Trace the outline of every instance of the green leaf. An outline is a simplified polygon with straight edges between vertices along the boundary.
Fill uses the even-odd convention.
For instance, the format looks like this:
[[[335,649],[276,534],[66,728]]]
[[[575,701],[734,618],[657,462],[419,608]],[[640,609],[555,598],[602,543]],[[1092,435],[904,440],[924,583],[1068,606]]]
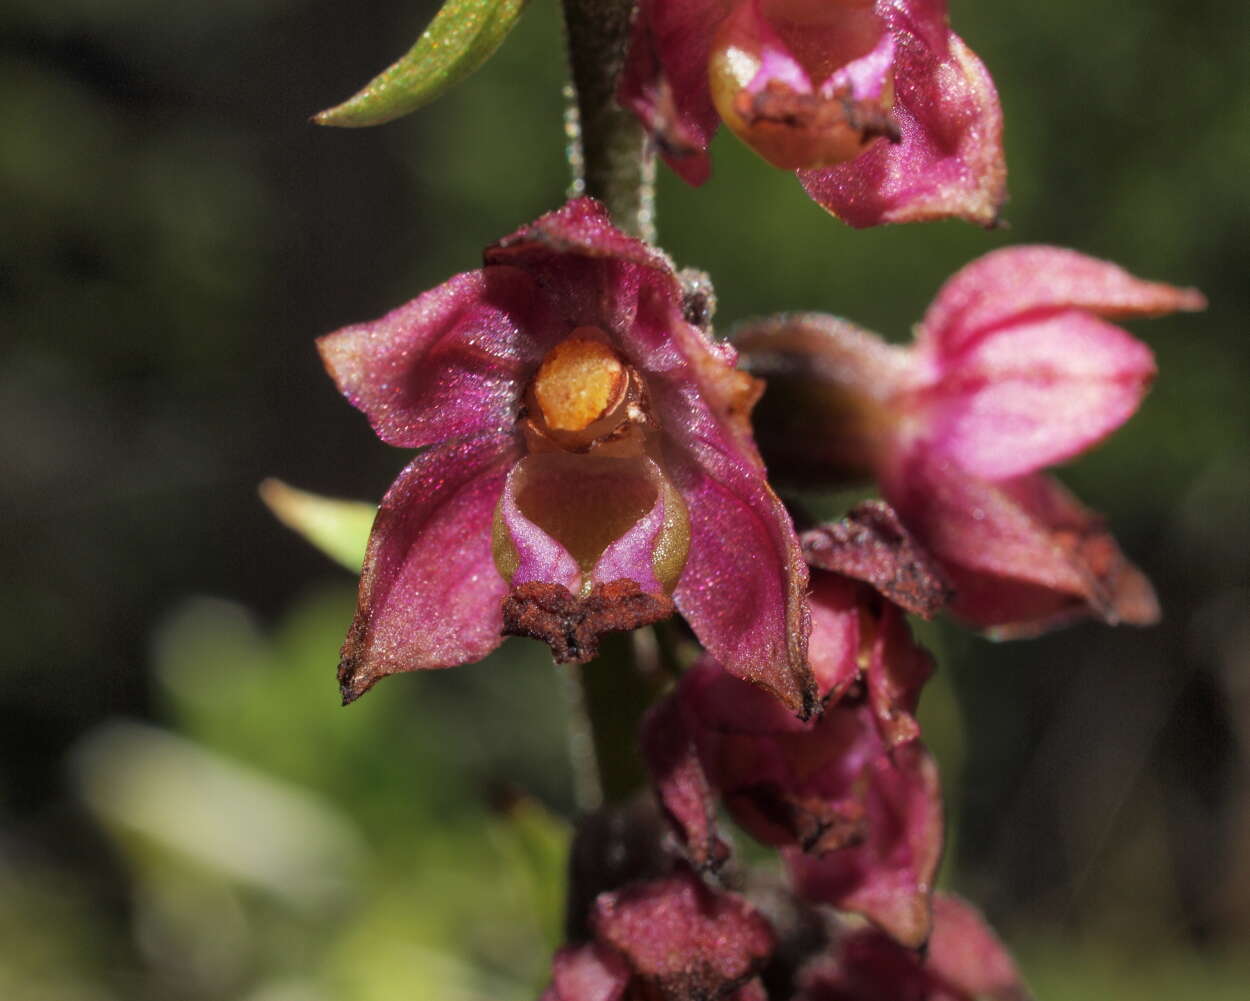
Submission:
[[[549,949],[553,951],[562,943],[567,882],[568,856],[573,834],[568,823],[549,811],[535,798],[518,793],[488,830],[493,841],[508,862],[507,871],[519,877],[524,883],[537,924]]]
[[[312,120],[318,124],[345,127],[361,127],[381,124],[409,113],[430,102],[477,70],[494,53],[518,20],[527,0],[447,0],[410,50],[347,101],[317,114]]]
[[[375,506],[365,502],[329,498],[297,489],[271,477],[260,484],[259,491],[262,499],[278,519],[327,555],[354,573],[358,573],[363,563],[368,538],[376,512]]]

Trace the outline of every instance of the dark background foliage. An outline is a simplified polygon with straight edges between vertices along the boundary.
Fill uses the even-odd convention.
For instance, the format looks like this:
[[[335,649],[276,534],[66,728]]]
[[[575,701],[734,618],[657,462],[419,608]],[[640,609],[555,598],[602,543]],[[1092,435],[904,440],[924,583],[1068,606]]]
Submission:
[[[309,988],[272,987],[262,946],[238,969],[177,958],[212,934],[186,906],[191,933],[143,938],[149,899],[184,877],[152,876],[85,780],[83,762],[117,718],[145,719],[330,799],[378,845],[401,846],[476,827],[491,788],[523,786],[559,813],[571,806],[556,683],[534,649],[519,642],[484,666],[390,681],[368,698],[388,708],[336,710],[334,650],[350,609],[351,580],[274,522],[257,500],[256,483],[269,474],[324,493],[376,499],[403,463],[332,390],[311,347],[315,335],[383,311],[478,261],[482,246],[563,201],[562,52],[555,4],[538,0],[493,62],[448,97],[403,122],[360,132],[313,128],[307,115],[344,97],[408,45],[433,12],[432,2],[348,5],[317,0],[243,0],[174,4],[142,0],[11,0],[0,13],[0,460],[5,574],[0,710],[0,928],[21,927],[27,958],[0,962],[27,997],[372,997],[416,987],[371,953],[342,960],[392,971],[367,990],[346,974]],[[719,326],[781,309],[825,309],[902,339],[945,277],[981,252],[1013,242],[1052,242],[1118,261],[1139,275],[1202,287],[1212,301],[1208,313],[1136,325],[1158,355],[1161,377],[1140,414],[1112,441],[1062,474],[1112,522],[1123,546],[1157,582],[1167,619],[1148,632],[1084,626],[1035,642],[995,646],[945,627],[925,632],[943,659],[927,708],[951,803],[950,881],[985,906],[1023,955],[1034,980],[1076,996],[1195,994],[1225,948],[1250,935],[1250,520],[1246,235],[1250,230],[1250,69],[1247,15],[1239,5],[1091,0],[1017,6],[954,0],[953,22],[994,73],[1006,109],[1011,228],[989,234],[957,223],[853,232],[820,212],[795,183],[722,135],[711,183],[696,191],[661,173],[660,240],[681,264],[708,269],[719,291]],[[387,924],[401,937],[436,907],[417,882]],[[490,867],[468,848],[436,863],[482,881]],[[1145,978],[1117,959],[1144,950],[1173,972]],[[494,940],[463,951],[475,969],[509,962]],[[376,852],[410,875],[430,864],[397,847]],[[345,910],[301,946],[348,934]],[[306,970],[290,947],[274,968]]]

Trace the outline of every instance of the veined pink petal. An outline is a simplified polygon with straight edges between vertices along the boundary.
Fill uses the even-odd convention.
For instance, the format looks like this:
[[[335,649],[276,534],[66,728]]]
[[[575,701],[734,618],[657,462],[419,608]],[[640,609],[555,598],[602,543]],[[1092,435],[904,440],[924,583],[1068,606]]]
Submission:
[[[831,167],[798,171],[798,175],[809,195],[829,211],[855,228],[888,223],[925,221],[953,217],[988,226],[994,224],[1005,195],[1006,172],[1002,148],[1002,116],[996,90],[983,64],[958,36],[950,32],[947,45],[934,46],[927,36],[900,31],[896,36],[894,117],[901,134],[900,143],[877,142],[853,160]]]
[[[918,333],[917,349],[927,363],[944,372],[971,343],[989,331],[1011,323],[1040,319],[1046,313],[1079,309],[1107,319],[1156,316],[1180,310],[1189,311],[1205,309],[1205,299],[1198,290],[1139,280],[1118,266],[1062,248],[1046,246],[1020,246],[993,251],[967,265],[945,283],[926,313]]]
[[[479,660],[500,644],[502,623],[501,602],[507,589],[491,554],[491,522],[508,470],[518,455],[512,434],[494,434],[436,446],[417,456],[402,472],[383,499],[373,527],[362,572],[356,614],[341,653],[339,677],[345,703],[356,699],[383,676],[404,671],[446,667]]]
[[[990,480],[1008,479],[1049,466],[1083,452],[1120,426],[1136,409],[1156,372],[1152,354],[1146,346],[1121,329],[1082,311],[1066,310],[1018,320],[976,340],[955,359],[948,359],[947,372],[924,407],[933,450],[954,460],[971,475]]]
[[[560,335],[531,277],[516,269],[501,267],[460,274],[374,322],[353,325],[318,339],[318,347],[327,369],[349,401],[366,414],[379,437],[390,444],[411,449],[512,426],[525,379]]]
[[[635,16],[632,38],[618,87],[618,101],[638,116],[669,166],[688,183],[698,186],[711,174],[707,148],[720,120],[712,101],[708,80],[708,63],[716,27],[732,5],[730,0],[641,0]]]

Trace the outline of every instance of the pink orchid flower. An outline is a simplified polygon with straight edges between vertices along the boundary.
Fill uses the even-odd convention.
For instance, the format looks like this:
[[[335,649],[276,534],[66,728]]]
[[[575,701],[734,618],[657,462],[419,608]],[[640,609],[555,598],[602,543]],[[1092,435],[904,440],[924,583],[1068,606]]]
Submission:
[[[750,369],[770,379],[756,431],[775,475],[818,480],[872,477],[916,539],[935,557],[955,590],[952,613],[1001,637],[1027,635],[1091,615],[1110,623],[1152,624],[1159,608],[1149,582],[1122,554],[1100,519],[1041,470],[1080,454],[1106,437],[1137,409],[1156,372],[1149,348],[1106,320],[1204,308],[1200,292],[1138,280],[1116,266],[1066,250],[1037,246],[996,250],[959,271],[940,291],[908,347],[896,346],[829,315],[792,315],[748,325],[736,340]]]
[[[819,570],[813,575],[811,658],[826,706],[819,721],[802,722],[782,711],[775,701],[706,660],[685,673],[675,693],[657,705],[643,723],[643,749],[659,801],[693,864],[715,869],[729,853],[716,832],[714,795],[718,794],[735,821],[757,840],[781,848],[798,892],[808,899],[861,913],[900,941],[914,947],[921,944],[929,933],[929,897],[943,839],[937,768],[919,740],[914,714],[920,690],[932,671],[932,659],[913,642],[899,609],[858,577],[884,578],[888,589],[904,578],[926,576],[888,510],[879,506],[848,521],[804,536],[804,545],[851,575]],[[932,580],[907,591],[914,595],[934,591]],[[916,607],[931,612],[934,601],[926,596]]]
[[[807,573],[790,519],[768,484],[747,423],[759,385],[735,367],[736,353],[684,319],[682,287],[666,256],[613,228],[601,204],[580,198],[486,249],[483,269],[461,274],[374,322],[350,326],[319,340],[321,356],[340,389],[389,445],[422,450],[401,473],[380,504],[363,567],[357,612],[342,651],[339,679],[347,702],[388,674],[477,661],[497,647],[506,633],[548,641],[557,661],[584,661],[594,656],[599,634],[649,624],[679,608],[703,644],[733,672],[772,691],[794,713],[812,712],[816,688],[807,664]]]
[[[618,97],[643,122],[670,166],[690,184],[702,184],[710,174],[709,142],[721,121],[773,165],[795,171],[809,194],[830,212],[855,227],[956,217],[987,226],[995,224],[1005,193],[1001,111],[994,85],[981,61],[948,26],[946,0],[641,0]]]
[[[592,941],[562,948],[554,957],[552,982],[541,1001],[625,1001],[636,997],[659,1001],[687,1001],[694,998],[724,998],[728,1001],[765,1001],[766,995],[755,976],[774,949],[774,937],[768,922],[740,896],[712,890],[685,867],[664,878],[630,884],[619,890],[599,894],[591,912]]]

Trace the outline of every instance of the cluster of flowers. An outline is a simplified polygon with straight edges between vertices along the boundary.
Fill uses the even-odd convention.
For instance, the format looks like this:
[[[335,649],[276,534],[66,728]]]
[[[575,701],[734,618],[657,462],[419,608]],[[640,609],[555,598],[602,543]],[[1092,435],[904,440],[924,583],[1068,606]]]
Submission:
[[[715,827],[717,796],[745,832],[781,850],[797,897],[867,917],[872,926],[838,925],[799,975],[797,999],[895,997],[880,981],[928,985],[897,997],[968,997],[1019,992],[1010,962],[967,904],[931,894],[943,836],[938,776],[913,714],[933,661],[911,638],[903,613],[931,616],[941,608],[977,627],[1024,635],[1082,616],[1146,624],[1158,614],[1152,591],[1093,514],[1040,469],[1093,445],[1133,413],[1155,372],[1148,348],[1105,319],[1200,307],[1198,293],[1137,280],[1113,265],[1050,247],[999,250],[964,268],[943,287],[909,347],[894,346],[831,316],[789,315],[743,326],[732,344],[708,336],[706,283],[676,273],[662,253],[615,230],[598,202],[580,198],[488,248],[483,269],[458,276],[377,321],[340,330],[319,342],[329,372],[387,443],[421,450],[383,499],[367,551],[356,617],[343,650],[339,679],[347,702],[391,672],[452,666],[482,658],[511,633],[545,640],[558,661],[591,660],[603,633],[654,623],[680,610],[706,653],[644,721],[643,746],[656,792],[686,857],[661,876],[604,889],[593,904],[590,939],[558,954],[550,999],[765,997],[755,977],[774,953],[774,931],[749,903],[702,882],[729,854]],[[770,378],[757,430],[781,475],[827,485],[868,473],[888,500],[860,504],[841,521],[798,530],[768,482],[749,419],[763,386],[737,364]]]
[[[1100,442],[1134,412],[1155,374],[1150,350],[1108,320],[1202,307],[1198,292],[1138,280],[1114,265],[1048,246],[998,250],[962,269],[942,287],[907,346],[894,345],[834,317],[795,313],[741,326],[729,342],[712,338],[706,278],[676,270],[662,252],[617,231],[598,202],[579,198],[486,249],[483,268],[457,276],[380,319],[329,334],[318,345],[332,377],[388,444],[420,451],[383,498],[367,549],[356,616],[341,654],[340,684],[348,702],[391,673],[475,662],[512,634],[544,640],[561,663],[592,660],[602,634],[650,625],[680,612],[705,653],[643,721],[642,745],[668,836],[648,835],[647,866],[594,873],[569,945],[557,954],[547,1001],[790,997],[806,1001],[1023,997],[1013,965],[971,906],[931,890],[943,843],[937,767],[922,743],[914,711],[934,663],[911,635],[904,614],[951,616],[1002,636],[1029,635],[1081,617],[1146,624],[1159,614],[1149,582],[1122,554],[1099,518],[1042,471]],[[675,169],[695,184],[707,176],[707,145],[718,118],[776,165],[796,171],[815,200],[853,225],[955,216],[990,225],[1004,194],[999,105],[984,67],[949,29],[942,0],[642,0],[619,90]],[[718,803],[756,840],[780,850],[790,887],[772,907],[725,890],[729,848],[716,829]],[[857,505],[840,522],[799,525],[768,483],[764,458],[777,480],[827,487],[869,478],[885,499]]]

